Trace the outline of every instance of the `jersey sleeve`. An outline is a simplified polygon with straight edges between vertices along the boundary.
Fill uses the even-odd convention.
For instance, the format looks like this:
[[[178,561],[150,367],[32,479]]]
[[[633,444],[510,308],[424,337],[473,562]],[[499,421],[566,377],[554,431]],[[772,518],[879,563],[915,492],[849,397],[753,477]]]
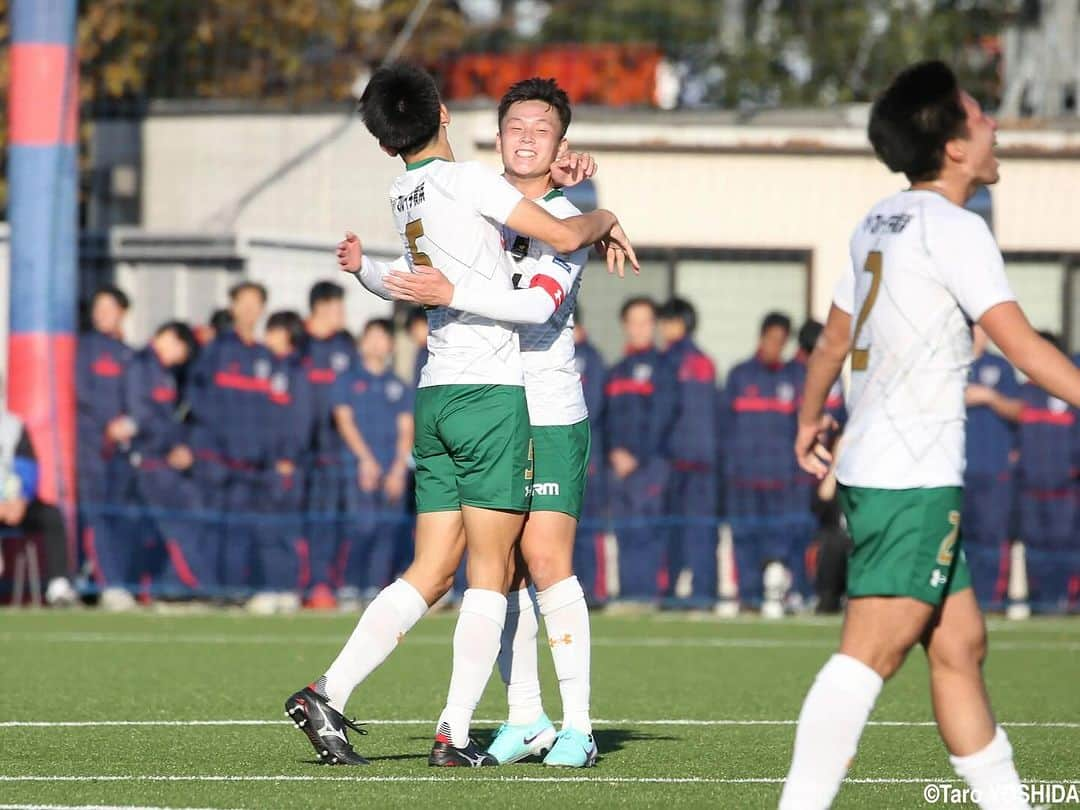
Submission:
[[[383,281],[392,272],[406,272],[410,269],[406,258],[401,256],[389,262],[373,259],[365,253],[362,257],[361,269],[355,274],[357,281],[369,291],[386,300],[393,300],[392,295],[386,288]]]
[[[528,289],[522,290],[511,289],[496,291],[480,288],[469,288],[462,285],[456,285],[450,308],[493,319],[515,323],[534,324],[544,324],[562,304],[580,273],[588,255],[588,250],[579,250],[568,257],[547,253],[541,257]]]
[[[458,193],[463,202],[487,218],[504,224],[514,209],[524,197],[500,175],[485,165],[475,162],[462,164],[462,173]]]
[[[931,247],[936,259],[936,265],[946,287],[955,298],[969,320],[975,323],[990,309],[1000,303],[1017,300],[1005,275],[1003,257],[985,221],[976,215],[965,213],[964,217],[957,217],[949,222],[947,232],[937,234]]]
[[[844,312],[850,314],[854,313],[855,277],[852,262],[849,255],[848,265],[841,275],[835,287],[833,297],[833,305]]]

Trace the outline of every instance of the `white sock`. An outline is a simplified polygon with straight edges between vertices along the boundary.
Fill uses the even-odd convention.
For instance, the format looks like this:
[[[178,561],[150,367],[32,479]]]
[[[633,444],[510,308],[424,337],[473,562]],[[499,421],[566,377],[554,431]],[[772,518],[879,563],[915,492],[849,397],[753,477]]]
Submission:
[[[1031,810],[1023,796],[1021,782],[1013,762],[1013,751],[1004,730],[999,726],[992,741],[982,750],[970,755],[961,757],[950,756],[950,760],[957,774],[964,779],[973,791],[978,793],[978,806],[984,810]]]
[[[398,579],[379,593],[362,614],[351,636],[324,676],[317,682],[317,689],[326,696],[332,706],[342,713],[353,690],[388,657],[403,637],[428,610],[427,603],[417,590],[403,579]]]
[[[852,657],[835,653],[818,674],[803,704],[798,723],[793,758],[780,801],[780,810],[824,810],[830,806],[854,757],[861,734],[883,685],[883,680],[874,670]]]
[[[463,596],[453,639],[453,668],[447,702],[437,724],[436,734],[448,738],[455,748],[464,748],[468,743],[472,716],[488,682],[500,648],[500,641],[507,610],[507,599],[502,593],[480,589],[467,589]]]
[[[539,625],[531,595],[526,587],[508,596],[505,624],[502,632],[498,663],[501,677],[507,688],[507,700],[509,709],[507,722],[511,725],[529,725],[539,719],[543,712],[538,671],[537,639]]]
[[[571,576],[538,593],[537,600],[544,619],[555,668],[558,678],[564,713],[562,727],[575,729],[586,734],[592,734],[590,714],[590,677],[591,645],[590,620],[584,593],[576,576]]]

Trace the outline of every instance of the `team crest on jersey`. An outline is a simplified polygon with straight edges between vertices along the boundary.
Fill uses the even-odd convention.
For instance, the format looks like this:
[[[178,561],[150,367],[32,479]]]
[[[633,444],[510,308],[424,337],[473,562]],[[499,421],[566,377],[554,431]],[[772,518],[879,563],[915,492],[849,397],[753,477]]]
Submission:
[[[1055,397],[1049,397],[1048,402],[1048,408],[1051,412],[1059,414],[1066,412],[1068,408],[1068,404],[1064,401]]]
[[[992,387],[997,385],[1001,378],[1001,370],[995,366],[986,366],[979,371],[979,382],[984,385]]]
[[[404,394],[404,386],[398,380],[391,380],[386,386],[386,393],[388,401],[393,402],[399,402]]]
[[[263,359],[257,359],[254,364],[254,374],[256,378],[263,379],[268,379],[271,374],[271,364],[269,360]]]
[[[335,352],[331,355],[330,362],[331,368],[338,373],[344,372],[349,366],[349,356],[343,352]]]
[[[792,402],[795,397],[795,387],[789,383],[782,383],[777,386],[777,398],[784,402]]]
[[[653,374],[653,369],[651,365],[643,363],[638,363],[633,367],[632,374],[633,379],[637,382],[644,382],[650,380]]]
[[[270,378],[270,389],[272,393],[278,395],[287,393],[288,389],[288,376],[283,372],[276,372]]]

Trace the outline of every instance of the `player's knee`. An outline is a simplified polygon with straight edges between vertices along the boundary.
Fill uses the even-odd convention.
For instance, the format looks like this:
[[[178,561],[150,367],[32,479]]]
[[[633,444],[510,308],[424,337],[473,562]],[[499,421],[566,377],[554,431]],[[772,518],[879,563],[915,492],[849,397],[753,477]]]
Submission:
[[[550,549],[534,551],[527,560],[530,575],[538,590],[543,590],[563,580],[572,575],[572,566],[569,560],[564,559],[564,556]]]
[[[976,627],[960,629],[950,629],[947,634],[942,635],[939,629],[927,650],[928,659],[932,669],[943,670],[961,671],[981,668],[987,654],[987,639],[985,629],[981,624]]]

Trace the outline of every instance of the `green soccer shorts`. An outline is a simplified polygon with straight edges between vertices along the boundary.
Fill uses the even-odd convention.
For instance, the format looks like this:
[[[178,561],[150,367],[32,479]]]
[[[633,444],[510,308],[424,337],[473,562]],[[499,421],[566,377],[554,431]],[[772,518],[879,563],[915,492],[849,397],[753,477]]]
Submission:
[[[572,425],[532,426],[534,458],[533,479],[529,488],[532,498],[529,512],[547,511],[564,513],[580,520],[588,470],[591,441],[590,425],[588,418]]]
[[[529,502],[527,488],[531,481],[531,444],[527,405],[523,387],[507,385],[442,385],[418,388],[415,405],[416,508],[418,513],[458,510],[463,505],[517,512],[527,511]]]
[[[849,598],[871,596],[905,596],[936,606],[947,596],[971,587],[971,577],[962,545],[961,519],[962,487],[890,490],[840,486],[838,494],[853,542],[853,550],[848,565],[847,588]]]

